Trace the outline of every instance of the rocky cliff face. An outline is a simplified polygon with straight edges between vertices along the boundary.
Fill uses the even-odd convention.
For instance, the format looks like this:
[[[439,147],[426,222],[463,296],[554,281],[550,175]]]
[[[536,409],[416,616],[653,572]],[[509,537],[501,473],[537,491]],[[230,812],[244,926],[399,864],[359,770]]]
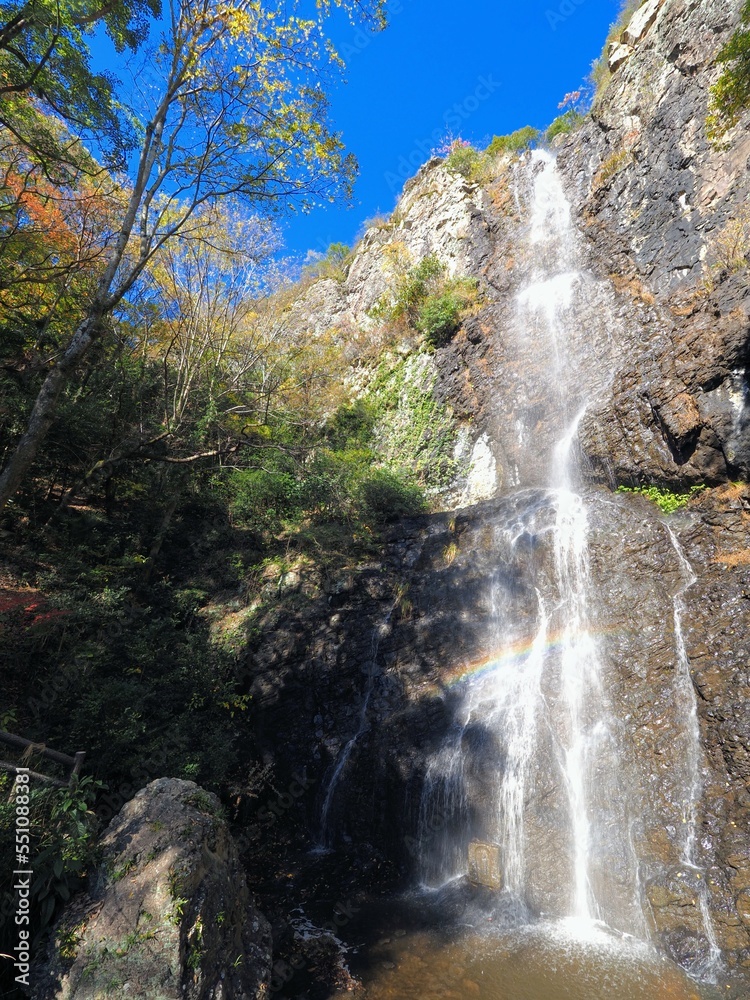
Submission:
[[[497,655],[497,607],[519,636],[533,630],[540,590],[554,598],[554,559],[549,537],[550,510],[540,491],[537,512],[529,519],[528,498],[489,501],[473,508],[395,527],[381,560],[342,580],[338,593],[309,602],[305,610],[283,616],[253,661],[257,710],[265,725],[261,740],[291,772],[308,774],[315,790],[301,805],[313,836],[321,839],[321,811],[335,765],[352,740],[328,813],[329,843],[363,845],[412,873],[424,875],[424,857],[442,853],[446,841],[462,856],[471,838],[487,836],[485,806],[506,754],[493,732],[478,725],[463,737],[470,820],[457,829],[439,808],[425,826],[420,807],[427,767],[448,735],[460,698],[460,682]],[[671,955],[690,968],[705,960],[710,946],[700,919],[699,882],[682,856],[685,831],[684,772],[689,750],[680,695],[680,654],[675,629],[674,598],[688,583],[668,528],[651,502],[601,492],[590,495],[592,591],[607,596],[596,606],[594,630],[606,638],[605,680],[617,722],[618,761],[601,758],[602,775],[617,769],[632,810],[632,827],[654,932]],[[703,495],[679,521],[687,553],[700,576],[685,592],[684,630],[691,668],[700,699],[703,742],[709,757],[699,831],[718,940],[730,964],[746,964],[750,951],[747,893],[750,867],[747,782],[747,667],[738,637],[749,633],[744,526],[750,494],[746,488],[729,487]],[[525,823],[539,832],[527,901],[533,910],[550,913],[565,905],[567,858],[560,826],[566,790],[551,775],[526,802]],[[598,870],[600,897],[627,905],[627,861],[622,869]],[[503,540],[522,517],[529,521],[523,543],[509,559]],[[734,539],[720,541],[726,527]],[[366,701],[366,726],[360,723]]]
[[[728,137],[728,149],[713,149],[704,134],[710,87],[717,77],[716,54],[738,22],[740,4],[705,0],[650,0],[635,33],[626,31],[622,58],[596,108],[575,133],[557,140],[558,159],[584,240],[590,283],[590,315],[582,317],[582,341],[589,344],[588,379],[598,378],[597,400],[583,418],[580,440],[594,477],[609,484],[657,481],[674,486],[703,482],[717,483],[745,475],[750,467],[746,373],[750,303],[745,269],[735,267],[731,247],[750,238],[748,211],[750,138],[743,122]],[[374,325],[368,312],[389,287],[385,256],[397,244],[415,261],[435,253],[452,273],[479,277],[487,305],[432,362],[441,375],[435,392],[450,405],[465,434],[464,449],[486,486],[470,495],[478,500],[518,479],[515,437],[507,432],[520,407],[544,409],[528,386],[539,378],[533,351],[523,354],[509,332],[519,324],[514,293],[523,286],[534,261],[520,257],[520,234],[527,223],[528,180],[516,163],[500,162],[493,182],[484,188],[431,160],[408,185],[392,218],[367,232],[343,281],[319,280],[292,309],[292,324],[342,332],[355,343]],[[601,299],[609,299],[607,328],[601,322]],[[453,503],[466,502],[468,495],[459,488],[451,493]],[[616,344],[608,338],[613,321],[618,329]]]
[[[573,208],[580,322],[574,338],[579,377],[565,386],[570,412],[582,411],[574,442],[590,486],[592,589],[608,598],[595,606],[596,625],[606,637],[607,683],[622,733],[623,765],[639,823],[633,827],[651,931],[683,966],[699,966],[711,948],[702,907],[707,901],[716,940],[728,964],[750,969],[750,690],[748,678],[750,493],[744,484],[750,465],[747,365],[750,353],[748,271],[728,251],[748,217],[750,134],[741,122],[722,151],[710,147],[705,132],[708,91],[717,74],[714,57],[739,20],[737,0],[649,0],[613,55],[613,79],[580,130],[557,141],[558,166]],[[480,804],[492,774],[503,767],[503,751],[486,732],[474,732],[465,750],[476,823],[459,832],[437,815],[431,833],[420,827],[420,802],[429,760],[446,737],[457,705],[455,678],[489,657],[498,599],[521,629],[533,618],[537,588],[551,587],[553,556],[541,520],[513,562],[503,561],[497,539],[520,515],[511,491],[545,484],[555,444],[549,398],[558,390],[546,372],[534,334],[539,305],[518,298],[538,262],[525,250],[533,172],[528,162],[504,160],[484,189],[431,160],[410,184],[389,226],[368,232],[344,281],[319,281],[295,307],[295,323],[367,335],[370,308],[388,288],[382,249],[401,241],[416,259],[435,252],[454,273],[474,275],[480,282],[485,302],[448,346],[429,356],[436,393],[460,428],[466,460],[465,479],[443,497],[445,507],[487,502],[394,527],[380,559],[320,585],[312,580],[279,613],[247,660],[262,749],[290,779],[303,771],[317,791],[294,804],[315,839],[369,847],[415,873],[418,853],[447,837],[482,836]],[[687,753],[678,673],[690,670],[705,761],[696,832],[709,889],[684,859],[685,805],[678,786]],[[560,791],[551,786],[527,803],[527,819],[547,847],[535,862],[528,903],[539,912],[554,909],[565,859],[557,840],[554,803]],[[614,485],[655,484],[685,491],[693,483],[708,486],[668,522],[644,499],[608,493]],[[625,893],[624,873],[600,870],[605,895]],[[533,427],[536,452],[530,456],[519,428]],[[521,324],[533,334],[526,342],[517,336]]]
[[[660,479],[665,482],[719,482],[748,472],[747,404],[748,316],[750,305],[746,268],[733,266],[731,244],[737,238],[747,249],[750,138],[744,121],[728,137],[728,149],[713,149],[705,137],[709,90],[719,74],[714,57],[738,22],[739,3],[668,0],[652,4],[652,18],[625,61],[617,68],[600,104],[581,130],[560,149],[560,164],[570,183],[580,223],[590,242],[592,268],[612,278],[631,317],[624,325],[627,335],[619,338],[617,370],[611,389],[587,415],[582,430],[582,442],[597,474],[619,481]]]

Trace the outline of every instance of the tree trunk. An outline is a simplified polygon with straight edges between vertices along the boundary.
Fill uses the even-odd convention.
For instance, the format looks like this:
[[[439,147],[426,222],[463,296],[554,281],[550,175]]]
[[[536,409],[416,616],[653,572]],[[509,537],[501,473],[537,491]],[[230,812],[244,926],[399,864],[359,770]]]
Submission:
[[[54,420],[60,396],[72,373],[99,335],[102,313],[100,309],[96,309],[81,323],[64,354],[48,374],[37,397],[26,431],[19,441],[0,477],[0,513],[15,493],[34,461],[40,446]]]
[[[161,523],[152,543],[147,560],[143,569],[143,582],[146,584],[150,583],[156,566],[156,562],[160,553],[180,498],[180,489],[175,488],[171,499],[164,512]]]

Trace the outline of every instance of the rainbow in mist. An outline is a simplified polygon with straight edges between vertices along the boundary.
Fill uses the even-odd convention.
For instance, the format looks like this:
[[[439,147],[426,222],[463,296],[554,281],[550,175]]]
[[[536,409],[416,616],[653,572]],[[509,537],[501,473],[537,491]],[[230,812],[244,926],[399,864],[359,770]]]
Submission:
[[[577,645],[588,642],[593,645],[602,637],[609,635],[622,634],[622,629],[606,629],[579,631],[575,636],[567,629],[548,634],[542,641],[539,636],[508,644],[484,657],[454,667],[444,673],[440,684],[431,686],[431,690],[437,691],[451,689],[463,683],[482,676],[491,674],[502,669],[509,669],[522,664],[537,646],[544,655],[561,648],[568,642],[574,641]]]

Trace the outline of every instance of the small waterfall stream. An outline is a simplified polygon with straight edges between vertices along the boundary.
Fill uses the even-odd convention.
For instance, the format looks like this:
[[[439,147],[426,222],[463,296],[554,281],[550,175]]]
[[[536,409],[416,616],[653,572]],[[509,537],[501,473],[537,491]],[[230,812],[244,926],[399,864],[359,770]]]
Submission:
[[[578,239],[553,156],[536,150],[526,167],[529,214],[526,282],[516,296],[518,371],[528,364],[536,378],[519,389],[518,412],[533,415],[515,420],[518,446],[510,515],[493,528],[498,578],[492,582],[495,633],[489,641],[492,652],[480,669],[467,672],[461,704],[449,735],[428,766],[421,806],[423,884],[435,888],[465,874],[468,843],[476,839],[499,846],[504,895],[514,902],[521,923],[532,913],[564,922],[580,937],[595,938],[601,926],[646,942],[649,934],[642,882],[643,801],[636,792],[637,753],[627,746],[626,724],[618,720],[610,696],[613,672],[599,628],[603,595],[593,592],[590,562],[590,515],[603,500],[586,489],[577,463],[576,440],[580,422],[611,374],[605,350],[617,322],[606,287],[583,269]],[[681,783],[687,810],[681,862],[698,869],[697,806],[702,789],[700,746],[696,705],[681,628],[682,594],[695,579],[675,537],[671,537],[686,584],[674,598],[675,702],[687,753]],[[518,607],[503,580],[521,565],[534,573],[535,612]],[[713,963],[720,957],[704,890],[700,905]],[[582,326],[580,304],[588,302],[589,325]],[[593,321],[590,301],[598,302]]]
[[[684,581],[683,585],[675,594],[673,599],[675,636],[678,659],[678,668],[675,679],[675,701],[684,720],[686,737],[685,769],[684,786],[686,794],[683,817],[684,831],[682,858],[684,864],[701,875],[701,887],[698,898],[703,927],[709,946],[709,955],[702,970],[708,979],[717,971],[721,957],[708,900],[708,888],[705,869],[700,865],[698,851],[698,811],[703,789],[702,757],[696,692],[692,680],[682,627],[684,608],[683,594],[696,582],[696,576],[674,532],[667,526],[668,535],[678,558]]]
[[[332,848],[334,832],[331,825],[331,812],[337,790],[353,751],[369,727],[369,709],[377,675],[377,657],[381,637],[387,629],[397,601],[393,602],[381,623],[374,629],[371,641],[370,656],[365,666],[367,677],[365,691],[358,718],[357,728],[338,755],[330,774],[323,798],[318,839],[315,850],[322,851]]]

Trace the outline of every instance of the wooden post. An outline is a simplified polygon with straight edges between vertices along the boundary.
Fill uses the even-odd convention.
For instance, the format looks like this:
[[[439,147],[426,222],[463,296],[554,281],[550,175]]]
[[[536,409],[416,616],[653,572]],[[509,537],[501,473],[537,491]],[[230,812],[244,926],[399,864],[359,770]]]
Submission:
[[[48,748],[44,745],[0,730],[0,741],[14,747],[21,749],[26,749],[31,748],[50,759],[73,768],[76,762],[74,758],[70,756]]]
[[[86,755],[86,751],[78,751],[75,755],[75,762],[71,773],[70,782],[72,784],[74,778],[79,778]]]

